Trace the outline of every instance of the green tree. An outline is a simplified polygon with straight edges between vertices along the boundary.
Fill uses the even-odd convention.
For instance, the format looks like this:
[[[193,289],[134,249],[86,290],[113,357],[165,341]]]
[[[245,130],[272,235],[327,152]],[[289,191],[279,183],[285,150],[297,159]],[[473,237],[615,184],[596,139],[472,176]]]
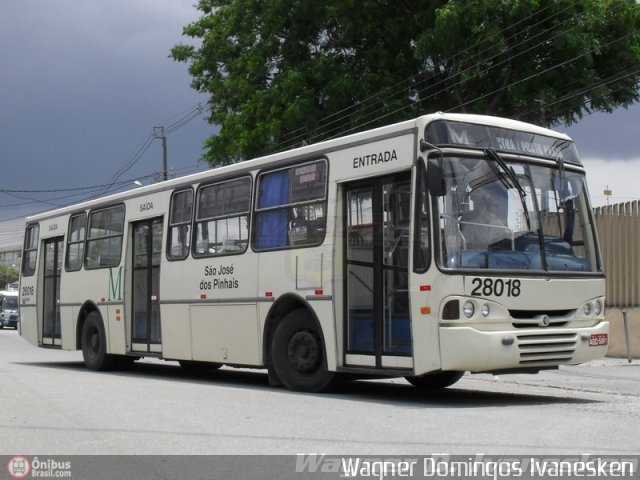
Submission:
[[[171,51],[172,59],[187,62],[194,89],[209,94],[210,123],[220,126],[220,132],[206,140],[204,158],[213,165],[230,163],[439,110],[504,115],[547,125],[570,123],[592,110],[610,111],[637,101],[640,75],[640,6],[633,0],[449,0],[321,0],[200,0],[197,6],[203,16],[185,27],[184,33],[199,45],[177,44]]]
[[[416,54],[425,60],[425,79],[429,86],[419,92],[421,111],[433,106],[444,111],[465,111],[507,116],[545,125],[571,124],[590,111],[611,111],[620,106],[626,107],[639,99],[638,84],[640,77],[640,5],[634,0],[521,0],[517,1],[483,0],[462,1],[452,0],[438,11],[435,23],[424,30],[418,41]]]
[[[5,266],[0,266],[0,285],[3,287],[0,289],[5,289],[8,284],[15,282],[19,279],[19,274],[16,266],[10,266],[12,267]]]

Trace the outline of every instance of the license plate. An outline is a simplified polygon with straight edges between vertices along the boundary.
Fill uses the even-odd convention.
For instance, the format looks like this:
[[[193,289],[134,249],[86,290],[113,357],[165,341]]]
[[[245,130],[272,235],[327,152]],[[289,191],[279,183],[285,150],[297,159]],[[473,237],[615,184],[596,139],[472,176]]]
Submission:
[[[608,334],[591,334],[589,342],[589,346],[603,346],[608,345]]]

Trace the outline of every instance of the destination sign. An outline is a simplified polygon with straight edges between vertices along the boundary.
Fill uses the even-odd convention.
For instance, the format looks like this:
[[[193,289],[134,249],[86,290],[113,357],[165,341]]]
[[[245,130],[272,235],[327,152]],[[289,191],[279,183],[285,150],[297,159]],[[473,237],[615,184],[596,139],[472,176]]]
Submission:
[[[484,125],[441,120],[437,120],[427,125],[426,140],[433,144],[440,146],[457,146],[483,148],[491,148],[498,151],[509,152],[533,156],[558,159],[575,164],[581,165],[576,148],[573,142],[548,136]]]

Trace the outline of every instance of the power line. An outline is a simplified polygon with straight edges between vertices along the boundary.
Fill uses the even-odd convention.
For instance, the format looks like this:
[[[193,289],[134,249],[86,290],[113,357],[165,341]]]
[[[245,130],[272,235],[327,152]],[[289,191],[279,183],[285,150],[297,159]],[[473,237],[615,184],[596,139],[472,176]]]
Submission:
[[[121,177],[135,166],[150,147],[154,139],[158,138],[162,138],[157,135],[157,131],[152,130],[144,139],[140,145],[131,156],[116,172],[105,186],[104,190],[97,193],[96,197],[104,195]],[[193,120],[209,110],[209,107],[202,107],[202,103],[199,103],[190,108],[185,112],[175,121],[170,124],[166,127],[153,127],[156,128],[162,128],[166,140],[166,135],[174,132],[182,128],[188,124]],[[172,118],[178,115],[174,115]]]

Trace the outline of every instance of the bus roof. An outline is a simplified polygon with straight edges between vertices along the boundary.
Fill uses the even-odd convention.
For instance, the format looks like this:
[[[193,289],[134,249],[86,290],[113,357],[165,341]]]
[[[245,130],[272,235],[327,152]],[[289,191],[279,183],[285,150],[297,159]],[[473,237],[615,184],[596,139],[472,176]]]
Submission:
[[[400,132],[412,131],[419,127],[423,127],[436,120],[443,120],[491,126],[513,130],[518,130],[560,139],[571,141],[569,136],[555,131],[520,121],[499,117],[484,115],[437,112],[394,124],[352,134],[289,150],[282,151],[265,156],[203,171],[196,173],[102,197],[39,213],[26,218],[27,224],[53,217],[71,213],[105,204],[109,204],[164,190],[172,190],[180,186],[193,184],[209,179],[213,170],[220,176],[260,169],[266,166],[272,166],[279,161],[291,161],[308,157],[319,152],[325,153],[343,148],[348,145],[359,143],[372,137],[381,137]]]

